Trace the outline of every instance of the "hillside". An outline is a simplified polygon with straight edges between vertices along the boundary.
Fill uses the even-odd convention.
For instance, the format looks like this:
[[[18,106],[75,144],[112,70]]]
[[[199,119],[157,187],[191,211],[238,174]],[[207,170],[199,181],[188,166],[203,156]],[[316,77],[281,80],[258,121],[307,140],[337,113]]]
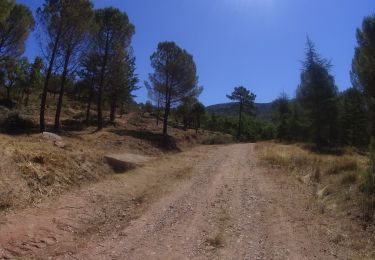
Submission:
[[[224,103],[213,105],[206,107],[206,111],[210,114],[213,114],[227,116],[234,116],[238,114],[238,103],[234,102],[229,102],[231,103]],[[270,121],[272,117],[272,103],[255,103],[256,111],[256,117],[259,119],[266,121]]]

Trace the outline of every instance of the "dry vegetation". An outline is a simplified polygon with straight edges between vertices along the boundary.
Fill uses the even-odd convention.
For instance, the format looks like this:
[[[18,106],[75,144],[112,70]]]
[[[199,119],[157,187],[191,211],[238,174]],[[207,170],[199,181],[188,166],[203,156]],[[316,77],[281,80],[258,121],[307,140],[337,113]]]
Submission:
[[[340,155],[320,154],[313,152],[304,145],[295,144],[290,145],[268,142],[257,144],[256,148],[261,159],[261,164],[265,167],[280,175],[280,178],[285,178],[285,175],[293,176],[300,184],[302,189],[307,195],[306,199],[301,201],[301,207],[321,215],[322,222],[327,233],[333,243],[344,248],[350,248],[358,257],[346,259],[375,259],[374,246],[375,242],[374,207],[374,195],[365,192],[366,188],[373,184],[369,182],[368,175],[369,160],[367,156],[351,148],[344,149]]]
[[[373,196],[362,192],[369,185],[367,171],[369,163],[367,157],[352,149],[345,149],[340,155],[324,154],[318,154],[313,152],[303,145],[287,145],[275,143],[263,143],[257,146],[260,151],[264,164],[275,168],[279,168],[289,173],[294,175],[303,183],[314,188],[314,196],[321,212],[328,210],[357,219],[368,225],[373,219],[374,211]]]
[[[0,210],[15,207],[21,207],[33,203],[37,203],[47,197],[56,195],[90,182],[94,182],[104,178],[114,172],[105,164],[104,155],[111,153],[124,153],[128,152],[137,154],[157,156],[166,153],[171,153],[180,151],[201,143],[213,136],[220,138],[220,135],[207,132],[200,132],[196,135],[194,130],[185,131],[175,128],[170,128],[170,140],[165,144],[162,138],[160,126],[156,126],[154,118],[147,114],[134,112],[117,119],[116,125],[108,126],[104,131],[96,132],[94,127],[85,127],[83,123],[75,119],[79,110],[71,109],[64,114],[65,122],[78,125],[81,129],[73,131],[64,131],[60,133],[65,144],[63,148],[57,146],[51,141],[44,139],[41,134],[22,134],[16,135],[0,134],[0,143],[3,148],[0,152],[1,159],[0,184]]]

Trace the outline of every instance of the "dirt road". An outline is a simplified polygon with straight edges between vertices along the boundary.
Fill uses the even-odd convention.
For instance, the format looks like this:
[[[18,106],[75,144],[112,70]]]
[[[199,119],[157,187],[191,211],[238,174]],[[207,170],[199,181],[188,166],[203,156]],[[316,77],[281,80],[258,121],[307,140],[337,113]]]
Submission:
[[[186,152],[157,159],[140,168],[126,174],[113,176],[104,181],[23,210],[8,213],[0,217],[0,259],[16,258],[35,259],[289,259],[351,259],[349,252],[332,241],[328,234],[324,221],[304,204],[310,196],[295,179],[268,171],[258,165],[254,144],[237,144],[228,146],[212,146],[198,147]]]

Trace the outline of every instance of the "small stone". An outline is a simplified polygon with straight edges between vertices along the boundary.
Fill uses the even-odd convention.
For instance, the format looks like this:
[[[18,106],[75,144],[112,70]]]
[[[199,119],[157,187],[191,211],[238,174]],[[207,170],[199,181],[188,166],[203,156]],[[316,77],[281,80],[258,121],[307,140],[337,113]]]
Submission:
[[[66,144],[64,142],[60,141],[55,141],[54,144],[56,146],[59,148],[63,148],[62,149],[66,147]]]

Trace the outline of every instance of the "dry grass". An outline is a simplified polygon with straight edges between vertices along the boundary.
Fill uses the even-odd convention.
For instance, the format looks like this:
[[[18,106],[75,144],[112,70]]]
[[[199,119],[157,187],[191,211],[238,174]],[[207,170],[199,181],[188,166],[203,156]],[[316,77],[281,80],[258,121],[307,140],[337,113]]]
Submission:
[[[358,159],[356,158],[351,157],[347,156],[343,156],[343,157],[338,158],[331,162],[331,166],[329,166],[326,172],[327,174],[332,175],[339,174],[345,172],[355,172],[358,170],[359,164]]]
[[[323,172],[323,176],[330,175],[338,175],[349,172],[351,173],[360,175],[362,170],[366,167],[367,160],[366,157],[356,154],[347,154],[339,156],[333,155],[318,154],[304,149],[297,145],[285,145],[273,143],[262,143],[261,155],[264,162],[270,166],[286,169],[304,176],[309,174],[319,181]]]
[[[84,147],[78,148],[75,143],[71,143],[64,149],[58,148],[51,142],[44,140],[40,135],[11,137],[4,135],[0,135],[0,140],[4,148],[0,155],[7,161],[7,170],[2,167],[0,173],[0,183],[5,183],[5,185],[0,185],[0,194],[11,194],[11,202],[6,202],[11,206],[16,206],[30,203],[37,202],[43,197],[55,195],[87,182],[95,181],[104,176],[108,170],[105,164],[103,163],[99,153],[87,151]],[[3,201],[7,196],[1,196]],[[8,186],[11,192],[6,191]]]
[[[367,214],[368,208],[374,208],[373,205],[368,206],[369,202],[365,204],[363,198],[365,195],[360,192],[361,184],[365,182],[366,174],[368,163],[367,157],[354,152],[345,152],[341,155],[317,154],[298,145],[286,145],[274,143],[260,143],[257,148],[265,166],[275,167],[294,175],[305,184],[312,185],[315,190],[316,197],[319,201],[317,205],[319,211],[324,212],[328,209],[363,216]]]
[[[132,113],[117,119],[116,126],[109,126],[102,131],[95,133],[95,127],[89,127],[79,131],[60,132],[66,145],[63,149],[56,146],[50,141],[43,139],[40,134],[11,136],[0,133],[0,144],[3,148],[0,152],[1,159],[0,166],[0,210],[39,202],[46,197],[57,195],[76,187],[100,180],[113,173],[104,161],[104,155],[111,153],[132,153],[150,156],[158,156],[167,153],[174,153],[195,146],[211,136],[210,132],[202,131],[197,135],[194,130],[184,131],[179,129],[169,128],[171,142],[166,146],[160,142],[161,125],[156,126],[155,119],[148,116],[143,116],[137,113]],[[189,178],[189,170],[176,173],[175,179]],[[72,111],[70,115],[75,115],[77,111]],[[64,119],[70,116],[65,112]]]

